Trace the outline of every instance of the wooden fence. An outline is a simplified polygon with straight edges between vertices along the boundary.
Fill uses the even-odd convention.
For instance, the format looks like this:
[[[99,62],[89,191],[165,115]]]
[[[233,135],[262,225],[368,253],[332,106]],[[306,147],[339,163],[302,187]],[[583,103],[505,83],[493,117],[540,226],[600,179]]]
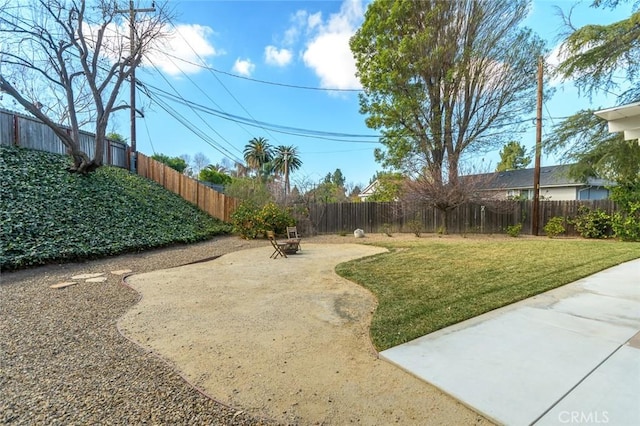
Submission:
[[[445,213],[433,208],[419,207],[398,203],[379,203],[375,202],[318,204],[310,205],[309,218],[304,218],[305,234],[352,232],[359,227],[368,233],[381,232],[387,225],[392,232],[412,232],[410,222],[416,220],[421,223],[423,232],[430,233],[436,232],[445,224],[449,233],[505,233],[508,226],[522,223],[522,234],[531,234],[532,201],[504,201],[485,205],[475,204],[464,205]],[[228,222],[240,201],[225,195],[138,152],[137,169],[139,175],[153,180],[197,206],[212,216]],[[66,148],[49,127],[32,117],[0,109],[0,145],[12,145],[66,155]],[[609,200],[592,201],[541,201],[539,222],[541,235],[543,227],[551,217],[559,216],[565,218],[566,235],[577,235],[569,220],[577,215],[578,206],[583,205],[610,213],[615,211],[615,204]],[[129,147],[124,143],[108,140],[105,146],[103,163],[129,169]],[[81,147],[89,156],[94,154],[94,134],[81,131]]]
[[[197,206],[202,210],[210,215],[226,222],[231,222],[231,215],[235,210],[239,204],[239,200],[225,195],[189,177],[178,172],[171,168],[140,153],[137,153],[137,168],[138,174],[154,181],[188,201]]]
[[[350,233],[359,228],[368,233],[382,232],[386,226],[393,232],[412,232],[410,221],[419,221],[423,233],[436,233],[442,226],[446,226],[447,232],[458,234],[474,233],[491,234],[505,233],[508,226],[522,224],[522,234],[532,234],[531,221],[533,206],[533,201],[503,201],[484,204],[466,204],[445,213],[434,208],[414,206],[396,202],[380,203],[376,202],[316,204],[310,206],[309,222],[312,229],[304,231],[323,234],[344,232]],[[541,201],[539,222],[540,226],[540,235],[544,234],[543,227],[551,217],[559,216],[565,219],[565,235],[571,236],[578,235],[569,219],[577,216],[579,206],[584,205],[592,209],[599,209],[611,213],[615,211],[615,204],[610,200],[593,200],[591,201]]]
[[[158,162],[138,152],[137,170],[139,175],[153,180],[197,206],[210,215],[226,222],[230,222],[230,217],[239,203],[236,199],[227,196]],[[67,154],[67,149],[55,133],[47,126],[35,118],[2,109],[0,109],[0,145],[11,146],[16,146],[61,154]],[[129,160],[130,154],[129,147],[124,143],[107,140],[105,146],[103,164],[129,169]],[[80,132],[81,139],[80,144],[83,151],[91,156],[95,150],[95,135],[87,132]]]
[[[2,109],[0,109],[0,145],[15,146],[61,154],[67,154],[67,149],[60,139],[51,128],[35,118]],[[124,143],[106,139],[103,156],[103,164],[111,165],[124,168],[129,168],[129,147]],[[80,131],[80,148],[92,158],[95,150],[95,134]]]

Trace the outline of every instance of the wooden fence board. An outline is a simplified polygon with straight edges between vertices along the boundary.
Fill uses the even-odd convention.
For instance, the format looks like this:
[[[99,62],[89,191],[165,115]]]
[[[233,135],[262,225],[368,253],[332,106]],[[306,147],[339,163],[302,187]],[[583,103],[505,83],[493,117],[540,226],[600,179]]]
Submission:
[[[67,148],[53,131],[52,129],[33,117],[6,110],[0,108],[0,145],[10,146],[14,145],[37,150],[61,154],[67,154]],[[128,167],[128,148],[126,144],[116,141],[106,140],[103,155],[103,164],[126,168]],[[81,130],[80,135],[80,148],[92,158],[95,150],[95,135]]]
[[[195,205],[210,215],[226,222],[231,222],[231,215],[236,209],[238,204],[238,200],[224,195],[203,184],[180,173],[175,170],[138,152],[137,166],[138,174],[154,181],[180,196],[187,201]]]
[[[465,204],[446,213],[434,208],[410,206],[399,203],[378,202],[313,204],[310,207],[310,220],[315,232],[323,234],[334,233],[349,233],[358,228],[362,229],[367,233],[382,233],[386,223],[392,232],[412,232],[409,226],[410,221],[417,220],[421,222],[423,233],[437,233],[446,218],[447,232],[457,234],[475,233],[490,234],[504,234],[509,226],[522,224],[522,234],[531,234],[531,219],[533,208],[533,201],[503,201],[486,205],[476,204]],[[617,208],[612,200],[571,200],[569,201],[541,201],[539,222],[541,226],[540,234],[545,235],[542,229],[551,217],[565,217],[565,235],[570,236],[578,235],[574,227],[571,223],[571,219],[577,216],[579,207],[584,205],[592,209],[600,209],[610,214]]]

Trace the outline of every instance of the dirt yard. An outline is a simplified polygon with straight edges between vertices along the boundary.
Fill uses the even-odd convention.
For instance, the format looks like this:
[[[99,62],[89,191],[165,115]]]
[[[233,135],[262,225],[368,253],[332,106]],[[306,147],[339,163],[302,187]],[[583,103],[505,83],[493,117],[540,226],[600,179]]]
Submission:
[[[354,237],[334,237],[344,244],[328,244],[319,237],[302,241],[302,251],[287,258],[270,259],[271,247],[267,245],[229,253],[211,261],[129,276],[125,282],[140,293],[143,298],[117,323],[123,334],[171,364],[191,383],[212,398],[251,414],[290,424],[342,425],[351,423],[371,425],[402,424],[490,424],[487,420],[437,389],[377,357],[370,341],[368,328],[376,303],[374,296],[363,288],[336,275],[333,269],[339,262],[383,252],[382,248],[353,243]],[[361,241],[370,242],[386,238],[378,236]]]

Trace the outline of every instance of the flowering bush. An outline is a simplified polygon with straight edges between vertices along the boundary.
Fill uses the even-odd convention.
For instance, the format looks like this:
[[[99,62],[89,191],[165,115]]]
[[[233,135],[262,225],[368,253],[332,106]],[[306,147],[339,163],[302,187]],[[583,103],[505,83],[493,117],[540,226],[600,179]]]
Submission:
[[[295,225],[295,221],[288,209],[281,207],[274,203],[268,203],[261,208],[250,202],[243,202],[232,215],[233,231],[246,239],[253,239],[260,236],[266,235],[266,231],[273,231],[277,234],[284,234],[287,226]]]

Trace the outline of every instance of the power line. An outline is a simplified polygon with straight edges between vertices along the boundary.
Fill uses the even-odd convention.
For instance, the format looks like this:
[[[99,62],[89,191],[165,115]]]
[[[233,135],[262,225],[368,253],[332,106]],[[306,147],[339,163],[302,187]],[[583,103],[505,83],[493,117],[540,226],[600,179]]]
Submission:
[[[204,90],[186,73],[174,62],[170,58],[170,61],[197,89],[218,108],[222,110],[222,107],[216,103],[216,101]],[[238,126],[240,128],[247,133],[251,138],[255,136],[239,123],[236,123]],[[173,56],[172,54],[167,56]]]
[[[331,132],[293,127],[264,122],[235,115],[196,103],[174,95],[164,90],[147,83],[142,83],[147,89],[147,96],[153,95],[170,99],[174,101],[224,119],[237,122],[251,126],[269,130],[280,133],[304,137],[309,137],[321,139],[361,143],[376,143],[379,141],[359,141],[344,138],[356,138],[354,139],[372,138],[379,139],[380,135],[368,135]]]
[[[152,140],[147,123],[146,119],[143,120],[148,138],[150,144],[154,155],[156,154],[156,153]]]
[[[175,110],[165,103],[151,97],[146,86],[142,85],[147,96],[151,101],[155,101],[159,106],[195,134],[217,151],[221,153],[223,156],[228,157],[239,163],[243,163],[243,160],[240,160],[232,153],[225,148],[221,146],[213,139],[199,130],[200,129],[195,129],[193,125]],[[192,108],[192,110],[209,128],[222,137],[218,132],[214,129]],[[161,72],[160,74],[165,81],[174,91],[178,92],[164,76]],[[233,148],[238,150],[234,147],[225,139],[225,141]],[[152,62],[153,67],[159,72],[154,64]],[[177,96],[184,100],[180,95]],[[135,82],[138,84],[139,80]]]
[[[209,125],[209,123],[196,112],[195,109],[190,107],[193,112],[201,119],[205,125],[215,133],[234,150],[240,153],[240,151],[227,140],[215,129]],[[179,92],[164,75],[160,71],[155,64],[151,63],[154,68],[161,76],[167,84],[176,94],[182,100],[186,101]],[[220,148],[227,152],[227,150],[221,147]]]
[[[255,118],[249,112],[242,104],[231,92],[218,77],[216,74],[211,71],[210,72],[218,82],[224,89],[236,102],[251,118],[255,120]],[[200,55],[191,45],[187,39],[178,31],[174,24],[170,21],[171,24],[176,31],[187,45],[193,52],[199,60],[203,63],[205,63],[204,59]],[[273,135],[269,135],[274,139],[277,140]],[[268,133],[269,133],[267,129],[263,129]]]
[[[200,138],[206,143],[226,157],[230,155],[230,158],[236,162],[242,164],[244,160],[240,160],[227,153],[223,152],[216,142],[207,135],[203,133],[198,129],[193,126],[188,120],[164,102],[163,101],[155,100],[156,104],[194,134]]]

